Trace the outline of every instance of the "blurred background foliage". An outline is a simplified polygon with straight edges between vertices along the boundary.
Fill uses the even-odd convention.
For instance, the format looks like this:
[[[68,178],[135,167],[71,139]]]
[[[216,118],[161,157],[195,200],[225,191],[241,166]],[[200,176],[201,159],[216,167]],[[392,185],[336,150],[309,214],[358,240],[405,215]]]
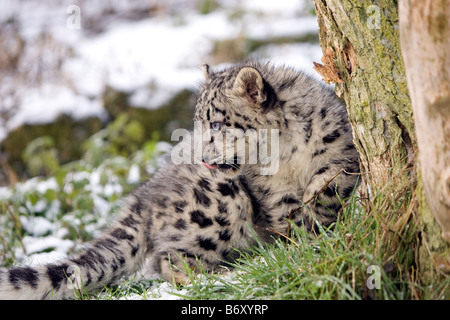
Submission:
[[[175,128],[192,128],[192,115],[201,74],[200,66],[205,63],[221,66],[248,58],[270,58],[312,70],[312,61],[321,57],[312,0],[257,1],[253,0],[144,0],[99,1],[91,0],[2,0],[0,7],[0,264],[7,265],[28,259],[32,262],[46,261],[78,249],[81,243],[94,237],[112,218],[126,195],[154,173],[171,147],[170,137]],[[71,4],[81,7],[81,30],[70,30],[66,25],[71,14],[65,11]]]
[[[54,173],[61,165],[81,158],[89,144],[84,142],[102,129],[108,128],[110,141],[108,155],[129,155],[138,149],[156,133],[161,140],[170,142],[170,134],[176,128],[190,128],[192,124],[192,112],[195,102],[195,89],[185,88],[174,92],[168,100],[158,106],[142,107],[131,101],[135,92],[104,84],[99,100],[104,110],[103,116],[72,116],[77,112],[56,114],[51,121],[23,121],[17,125],[16,115],[21,109],[30,88],[39,88],[47,83],[64,84],[78,94],[75,81],[63,69],[65,61],[77,57],[76,45],[63,42],[56,35],[53,24],[65,24],[68,14],[60,12],[73,3],[82,7],[82,27],[79,32],[83,38],[95,38],[121,23],[134,23],[150,19],[170,19],[170,23],[183,26],[188,24],[187,19],[196,14],[205,16],[224,11],[232,26],[239,25],[239,30],[226,37],[210,38],[211,46],[199,61],[215,64],[238,62],[248,57],[265,57],[271,45],[309,43],[318,47],[317,31],[283,32],[266,37],[252,35],[251,26],[253,19],[267,19],[267,10],[259,10],[255,1],[247,1],[251,5],[242,5],[246,1],[187,0],[165,1],[131,1],[125,0],[111,3],[95,4],[91,1],[56,2],[52,0],[42,1],[7,1],[1,3],[3,13],[0,17],[0,91],[0,126],[3,130],[3,137],[0,133],[0,186],[12,185],[35,176],[47,176]],[[293,13],[300,18],[313,16],[313,1],[298,0],[298,12]],[[47,9],[55,18],[40,24],[38,15]],[[150,81],[145,87],[150,93],[163,90]],[[95,100],[92,96],[86,95],[86,99]],[[89,150],[91,155],[98,151]]]

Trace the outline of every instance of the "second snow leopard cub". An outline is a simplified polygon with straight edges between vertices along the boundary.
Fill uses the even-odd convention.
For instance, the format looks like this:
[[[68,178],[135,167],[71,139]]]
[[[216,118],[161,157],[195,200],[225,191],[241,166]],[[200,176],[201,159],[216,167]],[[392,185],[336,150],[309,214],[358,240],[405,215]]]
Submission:
[[[280,233],[285,235],[289,220],[313,232],[317,231],[317,223],[327,226],[335,222],[341,205],[336,194],[345,199],[350,195],[357,182],[358,164],[358,154],[353,145],[351,129],[345,107],[336,97],[333,91],[306,75],[293,69],[250,62],[216,71],[205,65],[206,80],[201,89],[195,110],[194,120],[201,124],[204,134],[200,161],[192,164],[175,164],[172,158],[150,179],[129,196],[128,201],[117,221],[99,238],[88,245],[85,250],[60,262],[39,267],[19,266],[8,269],[0,268],[0,298],[69,298],[74,296],[74,287],[66,284],[68,276],[89,291],[98,289],[138,270],[146,258],[152,257],[156,269],[169,281],[183,282],[187,280],[180,258],[186,259],[189,265],[196,267],[198,257],[204,266],[210,269],[217,268],[232,257],[233,248],[245,248],[252,244],[253,236],[249,225],[263,241],[269,241]],[[250,158],[256,153],[260,158],[263,145],[269,150],[271,163],[252,162]],[[225,144],[227,133],[234,131],[233,138],[245,143]],[[252,140],[265,143],[251,145]],[[270,172],[264,171],[269,166],[273,166]],[[183,146],[187,140],[177,146]]]

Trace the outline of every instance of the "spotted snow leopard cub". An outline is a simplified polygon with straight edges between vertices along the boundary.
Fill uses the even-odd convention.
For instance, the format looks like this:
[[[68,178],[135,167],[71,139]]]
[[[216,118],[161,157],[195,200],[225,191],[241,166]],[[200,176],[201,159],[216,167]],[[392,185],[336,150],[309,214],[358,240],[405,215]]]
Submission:
[[[345,107],[336,97],[333,91],[310,77],[291,68],[277,67],[253,61],[214,71],[208,66],[204,67],[206,80],[200,91],[194,115],[197,131],[201,131],[199,146],[188,135],[172,150],[172,154],[154,176],[131,194],[118,219],[103,235],[86,246],[84,251],[59,262],[38,267],[20,266],[0,270],[0,298],[14,299],[71,298],[81,283],[88,292],[98,289],[138,270],[146,258],[152,258],[154,268],[167,280],[182,283],[187,280],[181,258],[194,268],[201,261],[204,267],[217,270],[233,258],[233,248],[247,248],[254,242],[253,229],[262,241],[269,241],[280,234],[285,234],[289,224],[288,219],[314,233],[317,229],[317,223],[327,226],[335,222],[341,205],[336,195],[342,198],[348,197],[357,183],[358,155],[353,145],[351,129]],[[187,155],[180,164],[179,157],[183,150]]]

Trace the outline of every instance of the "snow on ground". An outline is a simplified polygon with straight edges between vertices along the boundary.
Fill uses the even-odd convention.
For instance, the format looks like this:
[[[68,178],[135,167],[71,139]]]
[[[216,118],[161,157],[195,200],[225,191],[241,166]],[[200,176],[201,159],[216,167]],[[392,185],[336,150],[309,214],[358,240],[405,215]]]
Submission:
[[[187,295],[188,291],[184,289],[179,290],[175,288],[167,282],[163,282],[155,285],[148,289],[146,293],[142,294],[131,294],[121,298],[119,300],[176,300],[180,300],[183,298],[179,295]]]
[[[65,12],[71,3],[64,1],[18,1],[8,0],[1,3],[0,22],[12,17],[20,21],[21,35],[29,42],[37,41],[43,30],[47,30],[60,47],[62,54],[58,80],[55,84],[53,79],[45,79],[43,83],[22,88],[21,99],[17,113],[0,132],[0,142],[7,132],[23,123],[42,123],[49,122],[62,112],[78,118],[93,116],[104,117],[101,96],[106,85],[122,90],[133,92],[130,102],[140,107],[157,108],[165,102],[175,93],[183,89],[195,89],[201,78],[200,66],[208,61],[215,41],[243,37],[262,39],[284,36],[295,36],[318,31],[315,17],[307,14],[306,1],[291,0],[275,1],[268,0],[220,1],[221,7],[208,14],[200,14],[195,7],[195,1],[180,0],[168,1],[165,13],[136,21],[120,19],[105,25],[105,30],[95,35],[83,33],[83,21],[94,20],[95,15],[107,11],[109,7],[106,3],[85,1],[80,4],[81,30],[70,29],[70,14]],[[261,51],[262,56],[306,70],[312,74],[312,60],[320,61],[321,53],[319,45],[298,44],[294,45],[272,45]],[[120,11],[138,5],[128,1],[119,1],[113,9]],[[30,58],[48,66],[48,60],[56,60],[57,56],[48,59],[48,55],[38,56],[30,54]],[[236,12],[245,12],[240,20],[229,18]],[[149,0],[150,4],[159,2]]]
[[[256,51],[255,54],[251,54],[250,57],[254,57],[263,60],[267,59],[276,65],[281,65],[290,66],[302,71],[320,80],[322,78],[316,72],[312,73],[311,61],[320,61],[322,54],[321,48],[318,45],[306,43],[297,43],[295,44],[282,44],[278,45],[270,44]]]
[[[56,236],[38,237],[31,236],[27,236],[23,238],[23,244],[26,249],[26,253],[21,249],[16,249],[16,257],[19,259],[24,259],[24,263],[28,265],[41,265],[57,261],[66,257],[68,250],[74,247],[74,242],[70,240],[66,239],[62,239]],[[44,250],[50,248],[54,249],[50,252],[41,252]]]
[[[100,97],[94,99],[90,99],[86,96],[77,93],[65,86],[46,83],[39,88],[30,88],[24,96],[21,102],[20,111],[10,120],[9,125],[11,129],[19,126],[24,123],[49,123],[54,120],[56,115],[63,113],[70,115],[75,119],[82,119],[94,115],[102,118],[106,118],[106,112],[103,107]]]

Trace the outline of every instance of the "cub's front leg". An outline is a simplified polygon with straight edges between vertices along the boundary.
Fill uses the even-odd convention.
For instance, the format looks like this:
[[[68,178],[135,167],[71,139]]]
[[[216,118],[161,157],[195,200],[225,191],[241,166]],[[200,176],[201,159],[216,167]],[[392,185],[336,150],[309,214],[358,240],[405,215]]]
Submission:
[[[290,213],[291,220],[299,226],[303,226],[309,231],[316,234],[319,232],[318,223],[325,228],[336,222],[340,210],[342,206],[341,202],[350,196],[359,183],[359,168],[357,163],[353,163],[351,166],[343,167],[339,165],[327,165],[320,168],[314,173],[309,184],[306,189],[302,199],[303,205]]]

